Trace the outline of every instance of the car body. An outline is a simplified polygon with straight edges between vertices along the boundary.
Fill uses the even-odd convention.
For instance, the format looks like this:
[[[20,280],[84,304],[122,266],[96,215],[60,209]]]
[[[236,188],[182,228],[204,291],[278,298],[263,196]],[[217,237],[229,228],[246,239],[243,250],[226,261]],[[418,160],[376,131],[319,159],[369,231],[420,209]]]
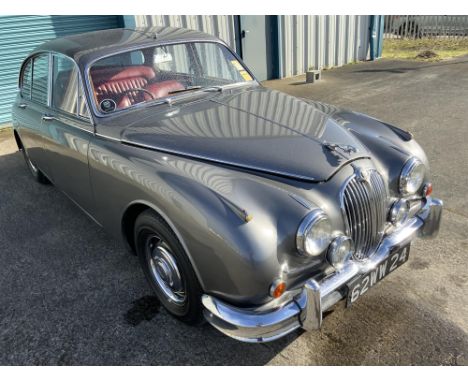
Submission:
[[[203,33],[176,28],[114,29],[61,38],[40,46],[22,63],[18,94],[13,110],[14,135],[33,175],[41,182],[51,181],[95,221],[139,255],[146,276],[166,309],[186,322],[199,322],[200,316],[227,335],[248,342],[272,341],[298,328],[319,329],[324,313],[346,297],[351,304],[372,285],[406,261],[410,243],[416,236],[431,237],[438,233],[443,203],[432,197],[427,156],[409,133],[365,115],[313,101],[296,98],[261,86],[235,53],[223,41]]]

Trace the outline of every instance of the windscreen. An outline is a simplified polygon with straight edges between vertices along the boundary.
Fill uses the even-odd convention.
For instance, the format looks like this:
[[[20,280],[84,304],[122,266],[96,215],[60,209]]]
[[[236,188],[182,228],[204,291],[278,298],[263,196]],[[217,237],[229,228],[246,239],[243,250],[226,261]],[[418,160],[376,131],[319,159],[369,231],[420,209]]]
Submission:
[[[102,113],[111,113],[118,110],[129,108],[137,104],[146,103],[170,97],[175,97],[187,92],[203,91],[210,88],[243,83],[254,80],[238,59],[223,45],[210,42],[193,42],[167,45],[162,45],[120,53],[96,61],[89,70],[97,109]]]

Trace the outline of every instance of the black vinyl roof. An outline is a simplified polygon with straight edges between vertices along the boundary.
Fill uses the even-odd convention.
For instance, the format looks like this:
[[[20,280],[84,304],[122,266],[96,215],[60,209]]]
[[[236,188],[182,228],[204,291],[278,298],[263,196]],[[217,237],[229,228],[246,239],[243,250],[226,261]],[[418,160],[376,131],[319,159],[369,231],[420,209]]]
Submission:
[[[167,27],[148,27],[146,28],[133,28],[135,29],[123,28],[111,29],[66,36],[54,39],[42,44],[35,49],[33,53],[44,51],[49,51],[63,54],[72,58],[83,68],[88,62],[96,59],[122,50],[160,44],[187,41],[215,41],[219,42],[222,41],[211,35],[198,31],[181,28]]]

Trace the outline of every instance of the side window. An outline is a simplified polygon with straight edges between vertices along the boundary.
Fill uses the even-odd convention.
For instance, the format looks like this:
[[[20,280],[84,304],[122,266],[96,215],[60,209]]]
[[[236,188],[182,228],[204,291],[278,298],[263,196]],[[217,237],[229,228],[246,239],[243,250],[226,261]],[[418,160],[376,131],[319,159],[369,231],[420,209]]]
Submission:
[[[25,66],[23,70],[21,81],[21,88],[20,93],[23,98],[31,99],[31,95],[32,73],[32,59],[30,59]]]
[[[52,93],[52,106],[65,112],[76,115],[78,106],[78,73],[74,64],[71,60],[62,57],[54,56],[53,59],[53,70]]]
[[[32,100],[43,104],[47,104],[48,98],[48,79],[49,59],[49,55],[41,55],[34,58],[33,63],[32,87],[31,94],[31,98]]]
[[[74,62],[67,58],[57,56],[53,56],[52,103],[53,107],[61,110],[70,114],[77,115],[87,118],[89,118],[88,110],[86,105],[86,101],[82,86],[80,84],[78,71]]]

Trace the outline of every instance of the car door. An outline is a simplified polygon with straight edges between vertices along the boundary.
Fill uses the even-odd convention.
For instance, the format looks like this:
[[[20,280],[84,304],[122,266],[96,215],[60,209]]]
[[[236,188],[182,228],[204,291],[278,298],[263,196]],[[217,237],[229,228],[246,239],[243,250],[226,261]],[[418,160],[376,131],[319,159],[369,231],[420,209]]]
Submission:
[[[83,91],[77,66],[70,58],[60,55],[52,54],[51,106],[50,111],[44,118],[43,124],[46,131],[44,143],[45,156],[50,164],[50,168],[55,185],[90,215],[93,215],[94,203],[92,191],[90,183],[88,163],[88,152],[89,144],[94,132],[94,128],[92,124]]]
[[[13,113],[14,123],[17,125],[22,142],[32,163],[50,178],[50,170],[45,156],[44,147],[44,140],[45,132],[42,117],[48,113],[49,97],[49,64],[50,54],[45,53],[33,56],[23,65],[20,83],[20,90],[13,108]]]

